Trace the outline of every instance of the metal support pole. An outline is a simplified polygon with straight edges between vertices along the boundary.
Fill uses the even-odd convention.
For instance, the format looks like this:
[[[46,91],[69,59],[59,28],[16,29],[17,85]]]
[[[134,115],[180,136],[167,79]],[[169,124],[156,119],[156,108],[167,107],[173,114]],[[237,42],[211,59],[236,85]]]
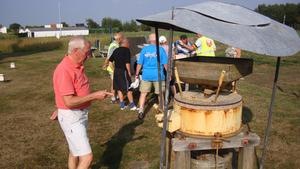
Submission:
[[[263,169],[264,162],[266,151],[268,139],[270,128],[271,123],[272,115],[274,104],[275,96],[277,85],[277,81],[279,72],[280,60],[281,57],[278,57],[277,60],[276,71],[274,81],[272,97],[271,102],[269,116],[267,128],[266,133],[265,139],[263,152],[262,157],[261,166],[260,164],[260,169]]]
[[[163,109],[162,100],[162,88],[161,75],[161,71],[162,71],[164,70],[160,70],[160,60],[159,45],[158,30],[158,24],[156,21],[155,26],[156,43],[157,59],[158,72],[159,88],[160,106],[159,104],[159,108],[162,109]]]
[[[169,42],[168,60],[168,65],[166,77],[166,89],[165,96],[164,113],[163,122],[162,139],[161,146],[160,163],[160,169],[163,169],[163,164],[165,160],[166,141],[166,131],[167,119],[168,105],[169,101],[168,100],[169,96],[170,82],[170,76],[171,64],[172,52],[173,34],[173,26],[171,25],[170,27]]]
[[[60,39],[62,35],[61,28],[61,23],[60,10],[60,4],[61,0],[60,0],[58,4],[59,12],[59,19],[60,33],[59,37]]]

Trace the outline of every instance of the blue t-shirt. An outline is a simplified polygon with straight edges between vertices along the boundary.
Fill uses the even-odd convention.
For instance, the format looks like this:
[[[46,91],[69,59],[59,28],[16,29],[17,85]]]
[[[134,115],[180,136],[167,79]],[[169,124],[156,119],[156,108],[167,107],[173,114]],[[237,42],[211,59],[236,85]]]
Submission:
[[[187,54],[192,52],[192,51],[180,45],[179,42],[181,40],[177,40],[177,41],[173,43],[173,48],[177,48],[178,53],[182,53]],[[187,40],[187,45],[190,46],[192,46],[192,44],[188,41]]]
[[[151,45],[144,47],[141,51],[139,59],[137,62],[139,64],[143,66],[142,79],[142,80],[147,81],[158,81],[158,73],[157,60],[156,45]],[[163,64],[167,64],[168,63],[168,59],[167,55],[165,51],[162,47],[159,47],[160,59],[160,60],[161,80],[165,80],[165,76],[163,72]]]

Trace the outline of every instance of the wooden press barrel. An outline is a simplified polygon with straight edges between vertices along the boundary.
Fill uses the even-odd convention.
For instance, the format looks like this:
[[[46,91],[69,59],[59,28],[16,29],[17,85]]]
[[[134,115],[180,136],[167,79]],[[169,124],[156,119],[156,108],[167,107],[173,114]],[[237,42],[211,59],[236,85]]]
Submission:
[[[216,94],[208,95],[206,99],[203,93],[196,91],[184,91],[182,99],[180,93],[176,94],[174,98],[174,111],[179,113],[181,117],[180,131],[193,135],[213,136],[215,132],[219,132],[224,135],[236,132],[242,125],[242,110],[243,102],[242,97],[238,94],[231,93],[227,92],[220,92],[218,97],[215,103],[211,103],[210,101],[214,100]],[[199,101],[203,99],[205,101]]]

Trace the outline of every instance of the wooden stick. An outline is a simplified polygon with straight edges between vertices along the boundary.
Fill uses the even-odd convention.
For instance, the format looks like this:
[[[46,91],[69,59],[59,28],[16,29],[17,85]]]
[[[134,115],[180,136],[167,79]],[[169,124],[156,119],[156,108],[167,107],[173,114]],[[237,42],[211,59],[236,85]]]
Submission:
[[[180,83],[180,79],[178,73],[177,67],[174,67],[175,76],[177,81],[180,93],[182,99],[183,97],[184,99],[182,92],[181,84]]]

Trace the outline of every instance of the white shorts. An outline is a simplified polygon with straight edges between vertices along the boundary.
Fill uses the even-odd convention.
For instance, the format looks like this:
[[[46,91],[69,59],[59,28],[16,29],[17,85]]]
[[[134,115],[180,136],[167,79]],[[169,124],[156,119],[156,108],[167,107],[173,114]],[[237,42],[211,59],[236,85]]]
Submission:
[[[72,152],[73,156],[81,156],[86,155],[92,153],[92,152],[87,135],[87,124],[88,114],[88,110],[87,108],[85,109],[76,109],[70,110],[58,109],[58,120],[67,140],[69,147],[69,148]]]

